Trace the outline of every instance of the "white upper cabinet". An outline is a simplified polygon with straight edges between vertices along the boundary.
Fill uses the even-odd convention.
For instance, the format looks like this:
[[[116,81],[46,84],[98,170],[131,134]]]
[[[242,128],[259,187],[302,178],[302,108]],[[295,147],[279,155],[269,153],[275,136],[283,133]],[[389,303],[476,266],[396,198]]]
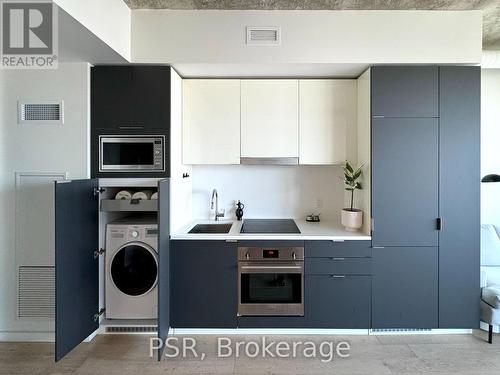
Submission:
[[[240,80],[228,79],[184,79],[183,84],[183,164],[240,164]]]
[[[281,79],[275,80],[241,80],[241,157],[299,157],[298,124],[298,80]]]
[[[300,149],[299,160],[300,164],[337,164],[345,161],[348,156],[348,140],[355,137],[355,133],[351,138],[350,133],[356,129],[357,85],[356,80],[344,80],[321,79],[317,80],[299,80],[299,107]]]

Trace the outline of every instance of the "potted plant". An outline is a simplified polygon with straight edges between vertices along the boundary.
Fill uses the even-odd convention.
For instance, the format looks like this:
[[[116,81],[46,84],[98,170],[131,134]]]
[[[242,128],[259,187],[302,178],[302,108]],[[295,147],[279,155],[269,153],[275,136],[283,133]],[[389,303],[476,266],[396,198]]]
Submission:
[[[362,218],[363,214],[362,210],[354,208],[354,194],[355,190],[362,189],[361,184],[359,180],[362,174],[362,169],[363,165],[358,166],[357,168],[353,168],[347,160],[342,167],[344,172],[344,178],[345,190],[350,192],[350,207],[342,209],[341,218],[341,222],[345,229],[349,231],[357,231],[362,225]]]

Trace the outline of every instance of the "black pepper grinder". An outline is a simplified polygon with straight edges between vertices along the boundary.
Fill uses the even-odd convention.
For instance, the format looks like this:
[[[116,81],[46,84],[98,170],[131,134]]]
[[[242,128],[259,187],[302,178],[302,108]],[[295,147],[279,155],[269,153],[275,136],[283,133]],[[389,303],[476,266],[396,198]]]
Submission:
[[[244,213],[243,211],[244,207],[244,203],[243,205],[238,199],[237,207],[235,212],[237,220],[240,221],[241,221]]]

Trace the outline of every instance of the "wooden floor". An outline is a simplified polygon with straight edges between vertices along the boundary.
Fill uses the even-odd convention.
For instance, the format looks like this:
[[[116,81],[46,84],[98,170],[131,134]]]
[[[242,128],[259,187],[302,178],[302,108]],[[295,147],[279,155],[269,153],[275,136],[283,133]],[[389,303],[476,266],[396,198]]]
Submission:
[[[492,346],[485,342],[486,335],[481,332],[474,335],[429,335],[397,336],[266,336],[268,340],[303,341],[310,340],[318,343],[325,340],[337,342],[346,340],[351,346],[351,356],[346,359],[335,357],[331,363],[322,363],[319,358],[314,359],[301,357],[283,359],[271,358],[231,358],[219,359],[216,355],[216,336],[196,336],[198,351],[207,353],[204,360],[189,358],[168,359],[158,362],[149,357],[149,337],[140,335],[100,335],[91,342],[83,344],[57,364],[53,363],[53,345],[46,343],[0,343],[0,374],[54,374],[154,375],[159,374],[368,374],[372,375],[385,374],[435,374],[500,375],[500,337],[496,337]],[[229,336],[233,341],[242,340],[260,340],[261,336]]]

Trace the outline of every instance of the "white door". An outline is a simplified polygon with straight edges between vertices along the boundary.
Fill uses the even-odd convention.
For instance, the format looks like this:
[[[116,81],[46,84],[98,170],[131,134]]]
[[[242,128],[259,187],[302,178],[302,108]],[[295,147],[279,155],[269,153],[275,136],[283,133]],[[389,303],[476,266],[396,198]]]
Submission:
[[[183,83],[183,164],[239,164],[240,160],[240,80],[224,79],[185,79]]]
[[[299,80],[299,106],[300,152],[299,160],[300,164],[337,164],[346,161],[349,136],[350,130],[354,130],[356,126],[356,80],[340,80],[323,79],[319,80]]]
[[[278,80],[241,80],[241,157],[298,157],[298,80],[282,79]]]

